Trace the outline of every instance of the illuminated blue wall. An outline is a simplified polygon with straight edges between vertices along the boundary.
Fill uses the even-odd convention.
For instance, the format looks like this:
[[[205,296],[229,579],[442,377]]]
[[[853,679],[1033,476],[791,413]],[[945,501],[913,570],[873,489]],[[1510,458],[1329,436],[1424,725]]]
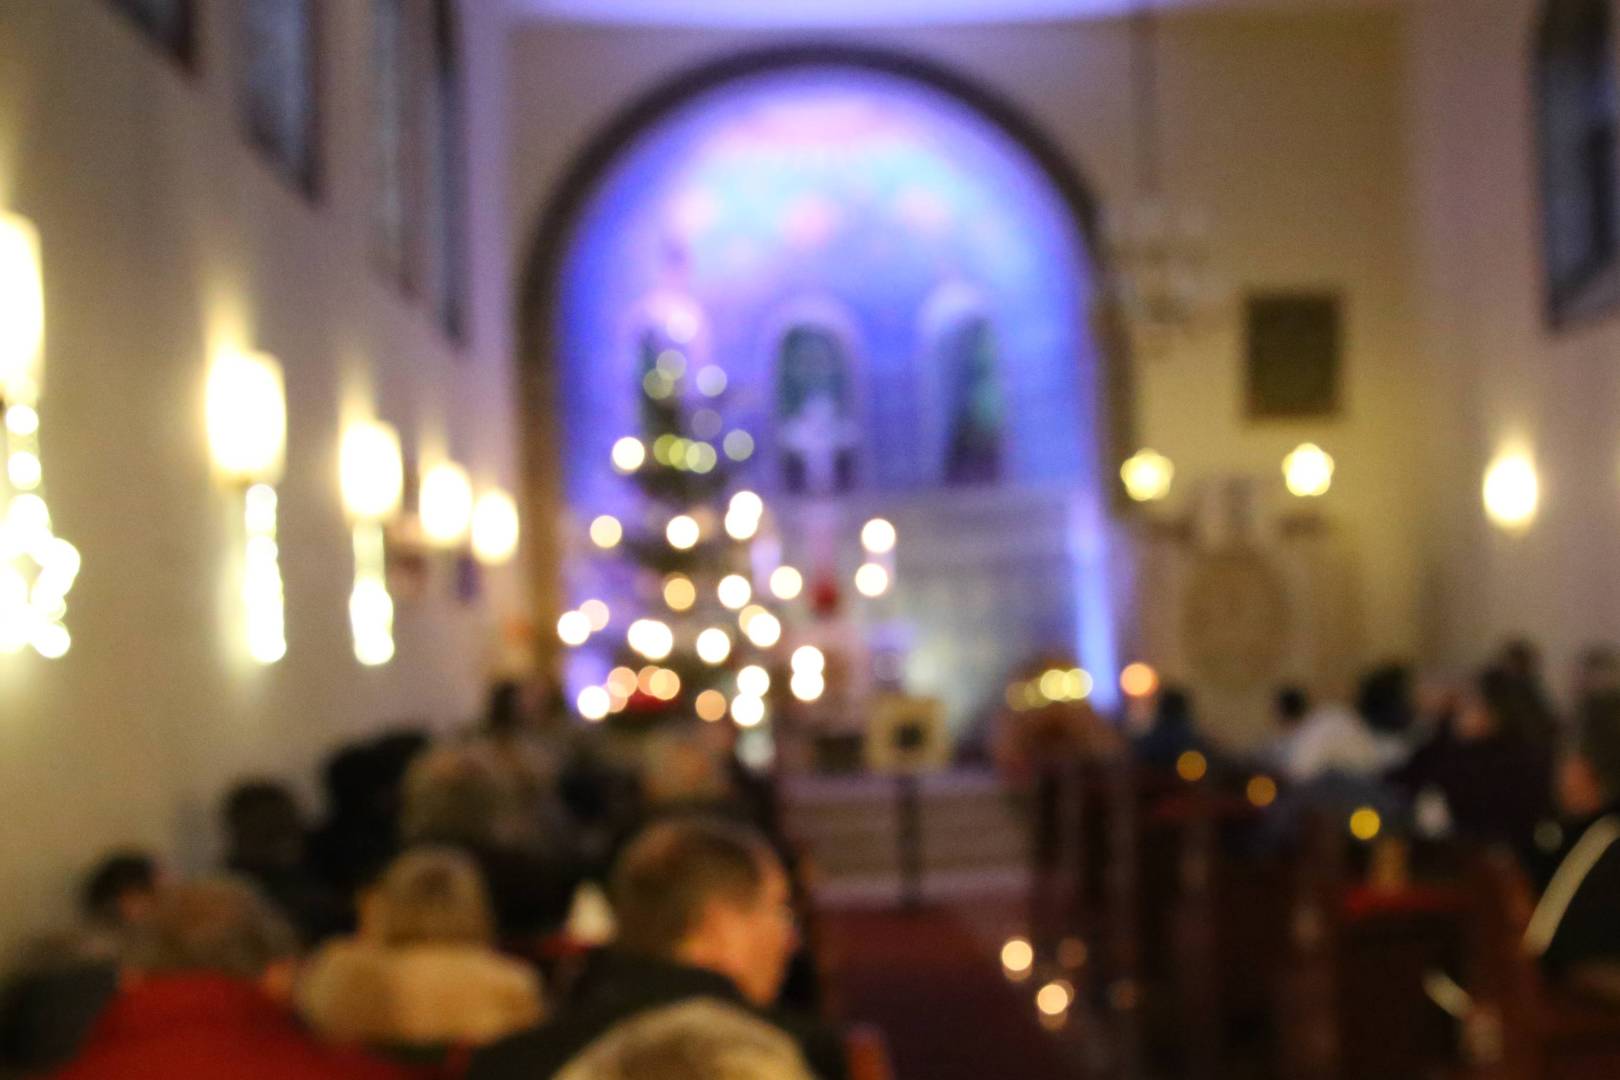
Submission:
[[[560,320],[568,489],[575,504],[612,500],[608,450],[616,436],[634,431],[637,378],[632,336],[638,303],[672,281],[667,254],[678,249],[688,264],[678,283],[698,299],[713,329],[711,353],[733,379],[729,421],[749,427],[770,446],[772,350],[786,312],[800,301],[839,310],[854,332],[867,488],[902,490],[928,486],[938,478],[936,438],[944,396],[929,363],[925,309],[942,290],[979,296],[995,322],[1007,412],[1006,479],[1019,484],[1072,484],[1094,473],[1088,429],[1095,411],[1082,378],[1091,361],[1082,306],[1089,285],[1067,209],[1022,149],[960,102],[897,77],[844,70],[786,72],[743,80],[691,102],[628,149],[606,176],[578,222],[563,279]],[[768,490],[773,485],[767,453],[753,482]]]

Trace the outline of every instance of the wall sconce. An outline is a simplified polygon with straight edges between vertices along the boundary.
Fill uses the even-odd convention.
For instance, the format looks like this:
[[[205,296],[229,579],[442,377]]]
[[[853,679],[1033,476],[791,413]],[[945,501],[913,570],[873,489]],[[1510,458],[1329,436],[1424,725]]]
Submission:
[[[0,480],[0,653],[16,653],[29,646],[46,659],[60,659],[72,645],[65,623],[66,597],[80,569],[80,554],[72,544],[54,534],[44,492],[44,478],[39,439],[40,415],[37,408],[43,389],[44,300],[39,235],[31,222],[17,215],[0,212],[0,420],[0,447],[6,464]]]
[[[466,542],[470,534],[474,503],[473,488],[466,469],[454,462],[446,461],[430,467],[424,472],[418,497],[418,515],[423,539],[432,547],[440,549],[456,549]]]
[[[245,538],[242,590],[248,651],[255,661],[267,665],[279,661],[286,654],[284,586],[280,570],[277,534],[278,498],[275,487],[283,471],[286,441],[286,408],[283,376],[279,362],[265,353],[227,352],[216,357],[209,372],[206,395],[206,416],[210,451],[217,473],[242,495]]]
[[[1540,488],[1536,467],[1528,455],[1517,452],[1505,452],[1491,463],[1484,476],[1482,496],[1487,516],[1498,527],[1510,533],[1524,532],[1533,522],[1538,512]]]
[[[355,578],[349,609],[356,659],[365,666],[386,664],[395,654],[393,627],[394,605],[387,586],[384,526],[400,512],[403,494],[403,460],[397,431],[388,424],[372,421],[353,424],[345,430],[340,449],[340,485],[344,507],[353,527]]]
[[[1162,500],[1170,493],[1174,478],[1174,466],[1170,459],[1151,449],[1144,448],[1125,461],[1121,467],[1120,474],[1127,494],[1133,501],[1146,503]]]
[[[471,542],[474,555],[480,562],[490,566],[508,562],[516,552],[520,533],[519,515],[515,502],[509,494],[499,489],[489,489],[478,497],[473,509],[471,524]]]
[[[1284,457],[1282,468],[1286,486],[1290,493],[1299,498],[1315,498],[1326,494],[1331,487],[1335,468],[1334,458],[1314,443],[1303,443]]]

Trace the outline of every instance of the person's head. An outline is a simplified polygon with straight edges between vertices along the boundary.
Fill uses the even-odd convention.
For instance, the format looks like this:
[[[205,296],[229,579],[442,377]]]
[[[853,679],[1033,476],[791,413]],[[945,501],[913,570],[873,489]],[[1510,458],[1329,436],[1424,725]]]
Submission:
[[[749,1000],[764,1006],[774,1001],[797,940],[788,880],[776,856],[761,837],[747,829],[711,820],[694,818],[655,823],[634,839],[617,860],[609,886],[619,928],[619,945],[625,950],[705,968],[730,977]]]
[[[80,888],[80,904],[83,915],[93,921],[126,928],[141,924],[149,918],[156,899],[160,873],[155,860],[145,852],[131,850],[114,852],[104,857],[92,867],[82,880]]]
[[[1399,663],[1386,663],[1368,672],[1359,682],[1356,706],[1357,711],[1367,725],[1374,730],[1388,734],[1401,734],[1410,727],[1414,713],[1411,673],[1409,667]]]
[[[1167,686],[1160,693],[1157,700],[1154,723],[1156,728],[1167,729],[1181,729],[1190,727],[1193,721],[1191,696],[1186,689],[1176,686]]]
[[[812,1074],[793,1042],[782,1031],[739,1009],[717,1001],[698,999],[641,1013],[611,1029],[557,1075],[559,1080],[812,1080]]]
[[[270,780],[253,780],[238,784],[226,796],[223,806],[223,816],[228,838],[229,859],[243,866],[287,868],[297,865],[303,856],[304,824],[294,797],[285,785]]]
[[[1529,639],[1517,638],[1504,643],[1497,663],[1507,674],[1532,684],[1538,684],[1541,677],[1541,656],[1539,648]]]
[[[1620,692],[1620,651],[1610,644],[1596,644],[1583,651],[1577,663],[1576,674],[1576,699],[1583,702],[1587,697]]]
[[[290,990],[292,967],[297,957],[298,939],[286,920],[248,884],[232,878],[217,878],[172,886],[161,891],[149,919],[136,933],[127,956],[127,964],[136,978],[180,974],[214,973],[256,982],[280,996]]]
[[[1305,691],[1299,687],[1290,685],[1282,688],[1277,692],[1275,703],[1275,711],[1278,723],[1284,730],[1293,730],[1305,719],[1309,709],[1309,700]]]
[[[1576,817],[1594,814],[1620,798],[1620,691],[1584,695],[1580,701],[1576,715],[1577,745],[1562,761],[1557,774],[1557,799],[1564,812]]]
[[[465,854],[447,848],[421,848],[397,857],[362,901],[362,926],[364,935],[384,945],[443,944],[491,945],[495,938],[494,921],[482,876],[476,864]]]
[[[414,760],[405,777],[401,826],[402,837],[409,843],[432,843],[481,847],[498,841],[503,801],[500,785],[488,764],[477,755],[459,748],[443,747],[429,751]]]
[[[485,727],[492,735],[502,736],[518,733],[527,726],[527,705],[522,685],[517,681],[508,679],[496,682],[490,689],[485,709]]]

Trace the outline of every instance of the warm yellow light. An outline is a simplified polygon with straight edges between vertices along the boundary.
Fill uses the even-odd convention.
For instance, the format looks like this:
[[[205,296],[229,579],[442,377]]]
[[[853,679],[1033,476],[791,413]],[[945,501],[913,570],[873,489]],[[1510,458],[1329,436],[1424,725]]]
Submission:
[[[1049,701],[1061,701],[1067,699],[1067,672],[1061,669],[1049,669],[1040,676],[1038,684],[1039,690],[1042,696]]]
[[[1314,443],[1306,443],[1299,446],[1285,457],[1283,464],[1285,483],[1291,494],[1304,498],[1323,496],[1331,487],[1335,464],[1334,459]]]
[[[688,610],[694,605],[696,597],[696,589],[690,579],[682,575],[673,575],[665,581],[663,591],[665,602],[671,609],[679,612]]]
[[[1190,783],[1202,780],[1207,773],[1208,765],[1207,760],[1203,754],[1193,749],[1182,753],[1178,758],[1176,764],[1176,772],[1181,779]]]
[[[394,606],[386,585],[386,562],[382,527],[374,523],[355,526],[354,535],[356,577],[350,600],[350,618],[356,659],[365,666],[378,666],[392,659],[395,652],[393,633]]]
[[[520,534],[520,522],[516,504],[512,497],[503,491],[497,489],[487,491],[479,496],[474,506],[471,533],[471,543],[475,557],[481,562],[492,565],[504,563],[510,560],[516,552]]]
[[[765,611],[749,621],[744,633],[755,646],[761,648],[772,648],[780,639],[782,630],[780,621],[773,615]]]
[[[760,523],[760,517],[742,515],[732,512],[727,514],[724,520],[724,527],[727,534],[734,540],[742,542],[752,539],[758,531]]]
[[[364,421],[352,424],[345,430],[340,447],[340,476],[343,505],[352,521],[367,523],[384,523],[393,518],[400,508],[403,490],[403,462],[398,432],[391,425],[378,421]]]
[[[671,518],[666,527],[666,537],[671,546],[679,550],[688,550],[696,545],[701,535],[701,530],[696,520],[689,515],[682,514]]]
[[[1354,811],[1349,818],[1349,830],[1356,839],[1363,841],[1369,841],[1377,837],[1381,830],[1381,817],[1375,810],[1369,807],[1361,807]]]
[[[1067,672],[1065,678],[1066,697],[1070,700],[1079,701],[1087,699],[1091,694],[1094,688],[1094,680],[1089,673],[1078,667]]]
[[[1258,808],[1264,808],[1270,806],[1277,799],[1278,791],[1276,783],[1269,777],[1261,775],[1251,778],[1246,787],[1246,795],[1250,803]]]
[[[39,414],[34,407],[24,404],[12,404],[4,408],[4,417],[7,430],[14,436],[29,437],[37,433],[40,425]]]
[[[1142,698],[1150,696],[1156,692],[1159,686],[1159,679],[1155,670],[1146,663],[1137,662],[1129,665],[1121,672],[1120,681],[1121,690],[1129,697]]]
[[[1047,1016],[1056,1017],[1066,1012],[1072,1003],[1074,995],[1073,987],[1065,980],[1054,980],[1041,987],[1037,994],[1036,1003],[1041,1013]]]
[[[248,488],[244,496],[244,518],[246,537],[242,586],[248,653],[256,662],[267,665],[281,660],[286,654],[284,585],[279,566],[279,548],[277,542],[278,497],[272,486],[261,483]]]
[[[7,465],[8,477],[13,490],[27,492],[38,488],[42,480],[42,468],[39,456],[29,451],[17,451],[10,455]]]
[[[752,596],[752,588],[748,580],[741,575],[731,574],[721,579],[717,588],[717,594],[722,605],[731,610],[741,609],[748,604]]]
[[[609,693],[616,697],[627,698],[636,691],[638,684],[638,678],[637,673],[626,667],[621,666],[613,669],[610,673],[606,682]]]
[[[770,690],[771,680],[769,674],[761,665],[748,665],[739,670],[737,677],[737,685],[740,693],[757,697],[762,697]]]
[[[1034,949],[1029,941],[1020,937],[1015,937],[1008,940],[1003,946],[1001,952],[1001,961],[1005,971],[1010,975],[1017,976],[1025,975],[1032,969],[1034,961]]]
[[[855,584],[858,591],[867,598],[877,598],[886,593],[890,586],[890,577],[888,571],[882,566],[876,563],[865,563],[855,573]]]
[[[1174,480],[1174,467],[1171,460],[1151,449],[1144,448],[1125,461],[1121,468],[1120,474],[1128,496],[1136,502],[1150,502],[1162,500],[1169,494]]]
[[[637,438],[626,436],[619,439],[613,446],[611,453],[612,463],[619,472],[627,474],[635,471],[643,465],[647,456],[645,447]]]
[[[667,657],[673,649],[673,633],[666,624],[653,619],[639,619],[632,623],[627,632],[627,642],[632,649],[651,660],[661,660]]]
[[[790,679],[790,691],[796,699],[805,702],[814,702],[822,696],[826,688],[825,677],[821,671],[807,670],[794,671]]]
[[[893,550],[897,541],[897,532],[892,523],[882,518],[874,518],[865,523],[861,531],[861,541],[864,549],[873,554],[883,554]]]
[[[558,618],[557,629],[558,637],[564,644],[572,647],[584,644],[588,639],[592,631],[590,619],[583,611],[574,610],[565,613]]]
[[[611,614],[608,604],[599,599],[591,599],[586,601],[580,606],[579,610],[587,619],[592,632],[598,632],[604,630],[610,622]]]
[[[51,621],[40,624],[34,632],[31,643],[35,650],[44,658],[53,660],[62,658],[69,651],[71,644],[71,634],[60,622]]]
[[[0,400],[11,405],[33,405],[42,392],[45,307],[41,269],[40,241],[36,227],[24,217],[11,213],[0,213]]]
[[[216,468],[225,478],[238,483],[275,482],[282,472],[286,441],[286,408],[282,370],[274,358],[262,353],[226,352],[215,358],[209,373],[206,392],[206,419],[210,450]]]
[[[1519,531],[1528,527],[1536,517],[1539,501],[1539,479],[1533,462],[1526,454],[1509,452],[1498,457],[1486,471],[1483,486],[1483,500],[1488,517],[1497,526],[1508,531]]]
[[[763,515],[764,507],[763,501],[756,493],[746,490],[735,492],[728,505],[728,514],[746,518],[758,518]]]
[[[696,640],[695,646],[699,658],[710,665],[722,664],[730,655],[732,644],[729,635],[721,628],[711,627],[701,631]]]
[[[660,668],[649,677],[648,692],[654,697],[662,701],[671,701],[680,693],[681,682],[678,675],[674,671]]]
[[[820,649],[812,645],[803,645],[794,650],[790,660],[791,669],[796,672],[808,672],[821,673],[825,670],[826,658]]]
[[[603,687],[592,685],[582,689],[577,697],[576,704],[580,715],[589,722],[597,722],[605,718],[611,710],[612,702],[609,693]]]
[[[799,571],[792,567],[784,565],[775,569],[769,579],[769,587],[775,597],[784,601],[791,601],[799,596],[803,587],[803,578]]]
[[[707,722],[714,722],[723,718],[727,711],[727,700],[720,691],[709,689],[699,694],[694,703],[695,710],[700,719]]]
[[[596,546],[605,550],[615,548],[623,538],[623,528],[618,519],[610,515],[600,515],[591,522],[589,532],[591,540]]]
[[[453,548],[463,543],[469,535],[474,498],[472,485],[466,469],[453,462],[442,462],[427,469],[422,478],[418,500],[418,513],[424,537],[429,543],[442,548]]]
[[[740,694],[731,702],[731,712],[733,719],[738,726],[748,728],[757,726],[764,720],[765,708],[763,700],[756,696]]]

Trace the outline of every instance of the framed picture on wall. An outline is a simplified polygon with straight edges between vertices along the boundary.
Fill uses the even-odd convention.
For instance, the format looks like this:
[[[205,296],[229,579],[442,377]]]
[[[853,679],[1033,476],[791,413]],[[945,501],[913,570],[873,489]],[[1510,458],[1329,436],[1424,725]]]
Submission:
[[[1315,419],[1333,417],[1339,413],[1342,336],[1342,302],[1337,292],[1281,292],[1249,295],[1245,307],[1245,363],[1247,415],[1252,419]]]

